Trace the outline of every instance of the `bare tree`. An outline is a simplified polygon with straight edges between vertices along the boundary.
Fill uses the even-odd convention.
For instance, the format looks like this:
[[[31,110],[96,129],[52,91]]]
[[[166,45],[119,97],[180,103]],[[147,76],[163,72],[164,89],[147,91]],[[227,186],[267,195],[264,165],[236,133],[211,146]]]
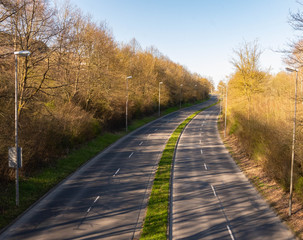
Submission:
[[[290,65],[293,65],[298,68],[302,66],[303,64],[303,45],[302,36],[299,35],[299,39],[293,41],[289,43],[289,45],[290,49],[282,51],[286,55],[285,62]],[[290,13],[289,22],[289,23],[293,28],[295,30],[301,34],[302,34],[303,28],[303,13],[299,10],[296,12]],[[301,6],[303,4],[299,2],[298,2]]]
[[[265,78],[266,77],[266,73],[260,70],[259,63],[261,52],[257,43],[258,42],[248,43],[245,42],[242,47],[234,51],[236,56],[231,62],[234,66],[236,70],[233,83],[235,87],[239,90],[239,94],[244,95],[248,103],[248,119],[250,115],[251,102],[253,94],[263,91]]]
[[[0,22],[3,22],[14,15],[18,13],[18,12],[22,7],[24,5],[19,4],[19,2],[18,1],[6,0],[0,0]]]
[[[6,39],[4,48],[10,52],[6,53],[13,55],[13,51],[22,50],[29,50],[31,54],[30,58],[26,58],[22,63],[19,70],[21,78],[19,86],[19,114],[21,113],[27,103],[33,99],[43,88],[45,82],[48,78],[48,74],[50,67],[50,58],[53,52],[51,47],[53,39],[58,33],[58,29],[54,21],[55,11],[47,5],[47,1],[33,0],[22,0],[17,1],[15,9],[17,8],[18,12],[8,18],[0,24],[3,30],[3,35]]]

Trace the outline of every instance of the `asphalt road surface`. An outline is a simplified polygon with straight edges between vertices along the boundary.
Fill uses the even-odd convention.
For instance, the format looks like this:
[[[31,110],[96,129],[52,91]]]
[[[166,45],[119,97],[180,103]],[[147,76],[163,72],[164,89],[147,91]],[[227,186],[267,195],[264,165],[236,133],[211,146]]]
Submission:
[[[171,221],[171,230],[170,239],[190,239],[194,240],[203,239],[220,239],[267,240],[282,240],[294,239],[293,235],[272,211],[256,191],[236,165],[225,148],[221,140],[217,130],[217,118],[219,110],[219,106],[217,105],[204,111],[191,121],[181,136],[177,149],[174,165],[172,187],[173,185]]]
[[[186,117],[194,112],[215,102],[216,98],[212,97],[209,101],[168,115],[147,125],[128,135],[97,156],[53,190],[28,211],[4,232],[0,235],[0,239],[41,239],[115,239],[122,240],[137,239],[139,236],[155,171],[163,150],[168,139],[174,130]]]

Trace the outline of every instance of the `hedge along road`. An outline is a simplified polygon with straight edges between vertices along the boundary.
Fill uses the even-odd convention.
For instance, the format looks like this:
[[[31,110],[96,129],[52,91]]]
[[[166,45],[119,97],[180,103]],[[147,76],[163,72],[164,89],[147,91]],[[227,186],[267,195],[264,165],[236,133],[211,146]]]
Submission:
[[[287,240],[294,239],[293,235],[268,206],[239,169],[225,148],[221,140],[217,130],[217,118],[219,111],[219,106],[213,106],[196,116],[187,126],[183,132],[178,143],[174,162],[172,182],[172,189],[170,225],[171,229],[170,239],[238,239]]]
[[[55,188],[0,235],[0,239],[127,239],[137,239],[140,233],[144,217],[146,205],[155,171],[163,150],[168,139],[177,126],[189,115],[217,101],[215,96],[206,102],[175,112],[150,123],[124,137],[94,158]]]

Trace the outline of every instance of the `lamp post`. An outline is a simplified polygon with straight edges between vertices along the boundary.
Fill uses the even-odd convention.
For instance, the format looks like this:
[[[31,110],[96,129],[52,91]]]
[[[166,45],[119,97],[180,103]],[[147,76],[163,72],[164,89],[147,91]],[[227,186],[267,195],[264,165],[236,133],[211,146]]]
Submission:
[[[128,79],[131,79],[132,77],[133,76],[130,76],[126,77],[126,133],[128,130]]]
[[[222,89],[220,93],[219,93],[220,107],[220,111],[219,112],[221,117],[222,107]],[[219,89],[218,90],[219,92]]]
[[[158,112],[159,118],[161,114],[160,109],[160,102],[161,98],[160,97],[161,97],[160,92],[160,85],[164,83],[163,82],[159,82],[159,100],[158,103],[159,101]]]
[[[228,82],[227,80],[226,87],[226,97],[225,112],[225,122],[224,135],[224,139],[226,136],[226,132],[227,118],[227,104],[228,90]]]
[[[291,167],[290,185],[290,189],[289,204],[289,216],[291,216],[292,212],[292,204],[293,186],[293,170],[294,166],[295,148],[295,143],[296,125],[296,113],[297,95],[297,87],[298,71],[297,69],[287,68],[286,69],[287,71],[292,72],[296,72],[295,92],[295,96],[294,111],[293,129],[292,149]]]
[[[195,84],[195,89],[196,101],[198,100],[197,88],[197,84]]]
[[[25,57],[29,56],[31,52],[27,51],[16,51],[14,52],[15,58],[15,143],[16,163],[16,179],[15,177],[16,185],[16,206],[19,206],[19,167],[20,157],[18,143],[18,56]]]
[[[182,94],[182,90],[183,84],[180,84],[180,110],[181,108]]]

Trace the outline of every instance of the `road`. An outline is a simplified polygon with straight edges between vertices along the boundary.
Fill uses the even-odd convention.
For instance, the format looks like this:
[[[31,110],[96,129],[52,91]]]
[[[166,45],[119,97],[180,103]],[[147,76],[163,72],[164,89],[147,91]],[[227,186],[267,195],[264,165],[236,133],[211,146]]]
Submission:
[[[219,106],[217,105],[201,113],[189,123],[182,135],[178,144],[173,169],[172,193],[171,232],[170,239],[185,239],[189,240],[208,239],[227,239],[264,240],[269,239],[282,240],[294,239],[293,235],[272,211],[256,191],[234,162],[225,148],[221,140],[217,130],[217,118],[219,110]]]
[[[151,123],[124,137],[90,161],[74,174],[63,182],[48,194],[5,231],[0,235],[0,239],[80,239],[138,239],[141,230],[148,198],[157,165],[167,141],[174,130],[186,117],[194,112],[215,102],[216,98],[212,97],[209,101],[168,115]]]

